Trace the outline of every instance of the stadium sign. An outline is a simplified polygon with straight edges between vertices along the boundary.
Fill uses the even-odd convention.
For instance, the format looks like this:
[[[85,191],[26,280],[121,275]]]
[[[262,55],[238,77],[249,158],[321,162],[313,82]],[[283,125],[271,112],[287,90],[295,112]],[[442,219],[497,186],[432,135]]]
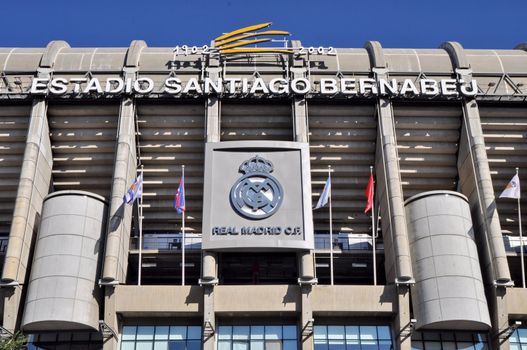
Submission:
[[[275,78],[267,81],[262,78],[215,78],[190,78],[186,82],[176,77],[170,77],[156,85],[153,79],[146,77],[140,77],[136,79],[116,77],[110,77],[101,82],[98,78],[67,78],[57,77],[52,79],[46,78],[34,78],[30,90],[30,94],[37,95],[54,95],[58,96],[67,94],[80,95],[99,95],[103,96],[127,94],[140,95],[156,94],[173,95],[218,95],[223,96],[234,95],[300,95],[311,94],[334,95],[370,95],[411,97],[420,96],[476,96],[478,92],[478,85],[476,80],[466,81],[462,79],[399,79],[345,78],[328,78],[312,81],[305,78],[288,79],[284,78]]]

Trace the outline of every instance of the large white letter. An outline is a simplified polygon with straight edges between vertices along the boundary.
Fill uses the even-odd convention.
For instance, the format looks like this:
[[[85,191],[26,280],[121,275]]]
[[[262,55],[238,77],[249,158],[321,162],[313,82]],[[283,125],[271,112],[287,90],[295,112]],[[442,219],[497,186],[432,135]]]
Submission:
[[[370,78],[366,79],[360,79],[359,82],[359,89],[361,94],[365,94],[367,90],[370,90],[374,95],[378,94],[377,86],[376,85],[376,81],[373,79]]]
[[[98,79],[96,78],[92,78],[88,83],[83,91],[85,94],[92,92],[98,92],[96,93],[102,94],[102,88]]]
[[[252,86],[250,90],[250,94],[254,94],[257,92],[261,92],[267,94],[269,94],[269,90],[266,85],[263,79],[261,78],[256,78],[253,82]]]
[[[47,85],[49,81],[47,78],[34,78],[32,82],[32,85],[30,91],[31,94],[46,94],[48,90]]]
[[[391,79],[390,83],[384,79],[380,79],[379,81],[380,93],[382,95],[387,95],[388,93],[392,95],[397,95],[398,93],[398,87],[396,79]]]
[[[419,92],[413,81],[410,79],[405,79],[403,82],[400,92],[401,95],[405,95],[406,93],[410,92],[415,95],[417,95],[420,93]]]
[[[154,83],[152,79],[145,77],[141,77],[143,78],[138,78],[134,83],[133,87],[135,91],[136,92],[140,94],[147,94],[153,91],[154,87]],[[146,88],[142,88],[142,83],[146,83],[148,84]]]
[[[121,93],[124,88],[124,83],[123,79],[119,77],[114,77],[116,78],[109,78],[106,80],[105,93],[110,94],[116,94]],[[115,82],[116,84],[115,88],[114,86]]]
[[[446,96],[449,95],[458,95],[456,84],[457,83],[455,79],[442,79],[440,82],[442,94]]]
[[[439,88],[436,80],[430,79],[421,79],[420,81],[421,93],[424,95],[430,96],[434,96],[439,94]]]
[[[478,88],[477,81],[472,79],[469,86],[462,81],[459,82],[462,83],[460,89],[461,89],[461,93],[465,96],[476,96],[478,92]]]
[[[297,78],[292,81],[291,85],[291,89],[294,93],[299,94],[304,94],[308,93],[311,89],[311,86],[310,81],[304,78]],[[304,86],[303,87],[302,89],[301,85],[299,88],[299,84]]]
[[[186,94],[192,91],[193,91],[197,93],[202,94],[202,90],[196,78],[191,78],[187,83],[184,88],[182,92]]]
[[[287,80],[282,78],[276,78],[271,80],[269,86],[269,90],[274,94],[288,94],[289,92],[289,88]],[[279,84],[277,89],[276,86],[277,84]]]
[[[49,89],[50,93],[56,95],[61,95],[67,92],[67,88],[68,80],[64,78],[56,78],[51,81],[51,85]]]
[[[334,79],[321,79],[320,81],[321,89],[321,93],[324,94],[333,94],[338,93],[337,81]]]
[[[356,85],[356,80],[353,78],[342,78],[341,81],[341,93],[346,94],[357,94]]]
[[[213,82],[211,78],[205,78],[204,85],[204,90],[206,94],[210,94],[212,89],[216,93],[222,93],[223,87],[222,78],[218,78],[215,83]]]
[[[178,78],[172,77],[165,79],[165,86],[164,91],[167,93],[172,94],[176,94],[180,93],[182,89],[181,84],[181,80]]]

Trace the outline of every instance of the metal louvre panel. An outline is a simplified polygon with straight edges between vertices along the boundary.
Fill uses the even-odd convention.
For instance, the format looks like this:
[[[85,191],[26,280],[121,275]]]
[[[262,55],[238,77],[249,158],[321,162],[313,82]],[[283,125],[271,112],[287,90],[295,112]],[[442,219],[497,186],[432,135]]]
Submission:
[[[501,226],[503,234],[518,236],[518,222],[517,199],[498,198],[505,187],[515,174],[515,168],[519,167],[519,174],[521,186],[521,203],[522,209],[527,207],[527,112],[527,108],[509,107],[500,107],[480,106],[480,115],[487,153]],[[523,210],[522,215],[523,223],[527,222],[527,210]]]
[[[292,108],[290,104],[272,104],[247,103],[241,104],[229,103],[223,102],[221,106],[221,141],[260,140],[270,140],[293,141],[293,129]]]
[[[394,115],[402,184],[405,199],[422,192],[433,190],[456,190],[458,174],[457,167],[457,155],[459,144],[462,116],[461,106],[442,106],[438,105],[420,106],[394,105]]]
[[[179,104],[161,105],[139,104],[137,108],[137,115],[140,135],[138,145],[142,164],[144,168],[143,209],[143,231],[163,233],[168,232],[180,232],[181,226],[181,215],[177,214],[173,206],[174,197],[181,177],[181,166],[185,164],[186,218],[186,231],[193,233],[201,233],[202,225],[204,153],[205,131],[205,115],[204,102],[193,104]]]
[[[309,121],[309,137],[311,164],[311,173],[313,192],[313,206],[317,203],[327,178],[329,164],[333,168],[332,185],[333,231],[338,232],[371,234],[371,217],[363,213],[366,204],[365,191],[369,178],[370,168],[375,162],[376,122],[374,106],[370,105],[327,105],[311,103],[308,107]],[[329,217],[327,207],[313,211],[315,232],[329,232]]]
[[[29,126],[29,118],[31,111],[31,106],[0,106],[0,176],[2,180],[0,184],[0,234],[9,234],[18,186],[25,148],[27,134]]]
[[[66,190],[81,190],[96,193],[106,198],[110,198],[113,172],[114,168],[114,155],[116,144],[117,123],[119,114],[119,105],[93,105],[49,105],[48,110],[48,117],[50,132],[51,147],[53,154],[53,191]]]

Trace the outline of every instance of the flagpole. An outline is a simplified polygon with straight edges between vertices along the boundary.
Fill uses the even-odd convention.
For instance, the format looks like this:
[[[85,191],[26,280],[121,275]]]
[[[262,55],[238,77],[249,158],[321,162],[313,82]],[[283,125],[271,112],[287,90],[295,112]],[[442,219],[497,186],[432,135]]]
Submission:
[[[143,182],[144,184],[143,177],[143,165],[141,165],[140,173],[141,181],[140,187],[141,193],[140,200],[138,203],[138,210],[139,216],[138,220],[139,224],[139,252],[138,261],[139,259],[138,268],[138,285],[141,285],[142,267],[142,230],[143,202]]]
[[[184,287],[185,283],[185,244],[186,246],[185,239],[185,215],[186,211],[184,210],[180,213],[182,213],[182,281],[181,283]],[[185,165],[182,165],[182,179],[184,179],[185,167]],[[185,206],[186,208],[186,204],[185,202]],[[184,195],[186,195],[185,192]]]
[[[522,288],[526,288],[525,272],[524,257],[524,248],[522,230],[521,206],[520,201],[521,203],[521,201],[521,192],[517,199],[518,207],[518,218],[519,226],[520,248],[521,269],[522,279]],[[520,168],[516,167],[516,174],[519,180],[519,169]]]
[[[332,193],[331,184],[331,165],[328,165],[328,176],[330,185],[329,188],[329,211],[330,241],[330,284],[334,286],[334,271],[333,266],[334,268],[333,261],[333,239],[332,218],[332,198],[331,191]]]
[[[376,262],[376,234],[377,234],[375,222],[375,201],[373,201],[372,206],[371,220],[372,224],[372,238],[373,260],[373,276],[374,284],[376,287],[377,283]],[[373,174],[373,166],[370,166],[370,175],[372,178]],[[373,187],[373,195],[375,192],[374,188],[374,184]],[[373,184],[376,182],[374,180]]]

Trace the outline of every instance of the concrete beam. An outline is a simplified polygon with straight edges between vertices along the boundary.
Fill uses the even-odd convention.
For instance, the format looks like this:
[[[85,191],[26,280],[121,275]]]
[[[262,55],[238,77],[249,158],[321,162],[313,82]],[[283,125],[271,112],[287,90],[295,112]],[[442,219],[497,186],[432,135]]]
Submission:
[[[63,48],[70,48],[70,46],[67,42],[59,40],[49,42],[43,55],[40,62],[40,68],[52,68],[58,54]]]

